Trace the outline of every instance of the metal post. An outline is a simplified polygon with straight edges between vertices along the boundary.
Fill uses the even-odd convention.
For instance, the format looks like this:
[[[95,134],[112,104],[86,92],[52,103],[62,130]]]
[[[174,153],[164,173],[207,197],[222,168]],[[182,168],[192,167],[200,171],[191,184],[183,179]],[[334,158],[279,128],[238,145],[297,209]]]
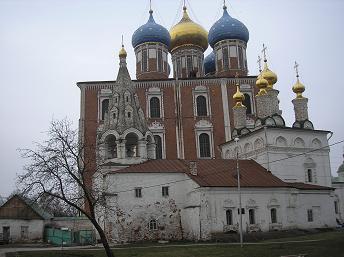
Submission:
[[[237,153],[236,154],[236,160],[237,178],[237,183],[239,199],[239,219],[240,219],[239,223],[239,227],[240,243],[241,249],[243,246],[243,239],[242,222],[242,211],[241,194],[240,177],[239,160],[239,151],[238,144],[239,138],[235,138],[234,140],[236,144]]]

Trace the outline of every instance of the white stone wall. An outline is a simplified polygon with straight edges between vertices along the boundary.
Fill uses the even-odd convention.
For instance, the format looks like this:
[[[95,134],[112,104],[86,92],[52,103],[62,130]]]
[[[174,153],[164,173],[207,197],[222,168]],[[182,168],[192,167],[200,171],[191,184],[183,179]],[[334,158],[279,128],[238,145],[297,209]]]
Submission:
[[[270,171],[276,176],[287,182],[301,182],[315,184],[323,186],[331,186],[331,176],[329,154],[329,150],[327,136],[326,132],[307,130],[269,128],[265,129],[267,130],[262,129],[248,135],[241,137],[238,143],[239,151],[239,157],[242,159],[252,159]],[[222,157],[228,159],[236,157],[236,145],[234,140],[222,145]],[[307,169],[312,169],[312,182],[308,182]]]
[[[186,175],[182,173],[147,173],[143,174],[135,173],[123,174],[119,173],[117,174],[109,174],[106,178],[107,200],[108,209],[104,215],[106,229],[109,236],[114,242],[121,242],[164,239],[165,240],[181,240],[183,237],[182,222],[190,222],[181,218],[181,212],[184,208],[187,202],[186,197],[188,193],[198,186]],[[151,219],[157,220],[157,230],[150,230],[148,224]],[[169,196],[162,196],[162,186],[169,186]],[[141,198],[135,197],[135,188],[141,188],[142,194]],[[194,225],[190,224],[190,233],[194,235]],[[182,213],[188,215],[187,211]],[[191,210],[190,215],[194,215]]]
[[[10,240],[11,242],[32,241],[39,241],[43,240],[44,224],[44,220],[24,220],[4,219],[0,219],[0,229],[1,229],[0,233],[4,232],[2,231],[3,227],[10,227]],[[27,226],[28,228],[28,238],[24,240],[21,236],[21,227],[23,226]]]
[[[336,215],[339,221],[343,223],[344,223],[344,183],[342,182],[336,182],[335,184],[334,182],[332,186],[336,189],[335,192],[335,199],[333,199],[338,201],[338,214]]]
[[[242,206],[245,210],[245,214],[242,215],[243,232],[258,231],[282,230],[300,228],[305,229],[327,227],[336,227],[331,191],[309,191],[305,192],[301,190],[291,189],[242,189]],[[205,200],[202,205],[200,226],[202,232],[201,239],[210,239],[212,233],[224,232],[224,228],[226,225],[226,210],[231,208],[233,215],[233,225],[237,230],[239,227],[239,215],[238,211],[239,201],[237,189],[228,189],[215,188],[205,191]],[[249,209],[255,209],[255,217],[256,225],[249,225]],[[271,208],[276,208],[277,212],[277,223],[271,223]],[[314,222],[307,222],[307,210],[312,208],[314,215]]]

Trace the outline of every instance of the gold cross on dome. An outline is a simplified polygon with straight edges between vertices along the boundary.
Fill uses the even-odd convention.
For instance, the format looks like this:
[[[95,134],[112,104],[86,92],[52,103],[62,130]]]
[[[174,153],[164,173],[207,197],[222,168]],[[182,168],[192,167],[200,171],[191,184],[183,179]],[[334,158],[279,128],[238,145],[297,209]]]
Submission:
[[[262,69],[261,63],[262,59],[260,55],[258,55],[258,60],[257,61],[259,69],[259,73],[260,71],[261,73]]]
[[[267,48],[264,43],[263,46],[262,52],[264,57],[264,58],[265,63],[267,59],[266,56],[266,52]]]
[[[122,47],[124,47],[124,43],[123,36],[122,34]]]
[[[150,0],[150,11],[152,11],[152,0]]]
[[[186,0],[184,0],[184,7],[186,7]]]
[[[297,77],[299,77],[299,64],[295,61],[294,69],[295,69]]]

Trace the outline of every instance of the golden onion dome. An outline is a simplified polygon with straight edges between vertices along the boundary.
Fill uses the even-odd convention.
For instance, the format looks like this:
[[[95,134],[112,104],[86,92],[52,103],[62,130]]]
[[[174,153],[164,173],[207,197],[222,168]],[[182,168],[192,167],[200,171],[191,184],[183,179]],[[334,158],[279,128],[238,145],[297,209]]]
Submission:
[[[305,90],[305,86],[299,81],[299,77],[297,75],[297,81],[293,87],[292,88],[293,92],[296,94],[296,98],[303,98],[303,95],[302,94]]]
[[[124,45],[122,45],[122,47],[119,53],[119,57],[122,58],[126,58],[127,57],[127,53],[125,49],[124,50]]]
[[[184,10],[183,16],[179,23],[174,26],[170,31],[171,41],[170,50],[172,51],[177,48],[181,46],[188,45],[195,45],[203,49],[203,53],[208,47],[208,33],[203,27],[196,23],[191,20],[187,12],[187,8],[184,6],[183,10]]]
[[[267,93],[266,90],[266,89],[269,85],[268,81],[260,74],[257,78],[256,85],[259,89],[258,95],[263,95]]]
[[[241,103],[245,100],[245,98],[244,94],[240,91],[239,84],[236,84],[237,88],[237,90],[235,94],[234,93],[233,98],[236,104],[235,103],[235,107],[241,107],[245,106]]]
[[[267,80],[268,82],[268,89],[272,89],[274,85],[277,81],[278,79],[277,75],[268,68],[267,62],[268,61],[264,60],[265,64],[264,63],[264,68],[261,74],[263,78]]]

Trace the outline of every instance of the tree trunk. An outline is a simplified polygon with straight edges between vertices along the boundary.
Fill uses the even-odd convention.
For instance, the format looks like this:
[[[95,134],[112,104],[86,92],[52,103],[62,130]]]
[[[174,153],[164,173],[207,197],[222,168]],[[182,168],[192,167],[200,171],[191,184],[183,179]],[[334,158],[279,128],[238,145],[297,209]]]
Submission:
[[[105,234],[103,230],[95,220],[92,220],[92,222],[96,229],[99,234],[100,238],[106,253],[107,257],[115,257],[110,247],[107,239]]]

